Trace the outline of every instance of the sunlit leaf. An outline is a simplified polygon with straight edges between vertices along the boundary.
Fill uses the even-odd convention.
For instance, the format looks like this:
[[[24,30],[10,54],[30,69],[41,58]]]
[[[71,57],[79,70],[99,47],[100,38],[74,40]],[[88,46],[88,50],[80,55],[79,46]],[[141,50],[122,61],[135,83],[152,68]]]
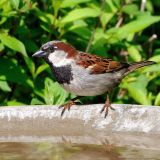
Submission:
[[[156,105],[160,106],[160,92],[156,97],[154,105]]]
[[[11,0],[11,4],[13,5],[15,9],[18,9],[20,1],[21,0]]]
[[[68,29],[71,31],[75,29],[80,28],[87,27],[87,23],[83,20],[77,20],[73,22],[73,25]]]
[[[155,64],[157,65],[152,65],[148,67],[145,67],[143,70],[144,74],[145,73],[153,72],[160,73],[160,64]]]
[[[135,4],[127,4],[129,5],[125,5],[122,9],[123,12],[130,15],[134,15],[135,13],[139,11],[139,9],[137,5]]]
[[[117,12],[118,8],[115,6],[113,1],[111,0],[106,0],[106,7],[102,6],[101,14],[100,15],[100,19],[103,29],[104,30],[107,24]]]
[[[85,27],[81,27],[79,28],[75,28],[71,30],[73,33],[77,33],[76,34],[84,39],[88,39],[87,40],[90,38],[91,33],[89,29]]]
[[[62,8],[73,7],[77,5],[77,4],[84,3],[91,1],[92,0],[63,0],[61,3],[60,7]]]
[[[102,13],[101,18],[100,16],[101,23],[104,29],[105,29],[105,27],[107,24],[112,18],[115,14],[115,13],[110,12],[108,13]]]
[[[48,68],[49,67],[48,64],[44,64],[40,66],[39,66],[36,71],[35,76],[36,77],[42,72]]]
[[[62,24],[72,22],[79,19],[82,19],[90,17],[95,17],[99,16],[100,13],[101,12],[91,8],[83,8],[81,9],[77,9],[73,10],[66,15],[60,22]]]
[[[151,100],[149,99],[147,93],[148,95],[147,91],[146,87],[147,87],[149,81],[147,77],[145,75],[141,75],[133,82],[129,82],[131,83],[124,82],[122,85],[122,87],[127,89],[129,93],[130,96],[137,102],[144,105],[151,105]]]
[[[43,105],[44,103],[38,99],[37,98],[33,98],[31,101],[31,105]]]
[[[127,49],[130,56],[134,61],[141,61],[142,59],[142,58],[139,51],[138,50],[135,46],[131,45],[130,47],[129,45]]]
[[[7,104],[9,106],[24,106],[25,104],[21,102],[19,102],[15,100],[10,100],[12,101],[8,101]]]
[[[149,59],[151,61],[160,62],[160,55],[156,55],[152,57]]]
[[[5,81],[0,80],[0,90],[2,90],[6,92],[10,92],[11,90],[11,89],[7,82]]]
[[[68,93],[66,93],[66,91],[60,86],[59,85],[57,82],[55,82],[52,80],[48,78],[45,79],[45,84],[44,97],[45,103],[50,105],[54,104],[58,104],[62,103],[61,104],[65,102],[66,98],[68,97]]]
[[[0,33],[0,39],[3,44],[11,49],[12,49],[23,54],[23,56],[27,57],[27,53],[26,52],[25,47],[22,42],[17,39],[14,37],[12,37],[4,33]]]
[[[153,16],[146,13],[147,14],[141,14],[136,17],[138,18],[124,25],[120,28],[113,28],[109,29],[106,33],[106,38],[109,43],[114,43],[123,39],[127,38],[129,34],[131,34],[139,32],[146,28],[152,24],[157,22],[160,21],[160,16]]]

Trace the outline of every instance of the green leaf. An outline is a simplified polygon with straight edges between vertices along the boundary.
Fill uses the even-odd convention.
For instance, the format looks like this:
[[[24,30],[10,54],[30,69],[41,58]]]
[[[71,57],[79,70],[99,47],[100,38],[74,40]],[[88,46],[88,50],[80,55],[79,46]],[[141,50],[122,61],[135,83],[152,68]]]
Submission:
[[[22,67],[17,65],[15,62],[9,59],[4,58],[0,58],[0,77],[2,77],[2,76],[6,78],[4,79],[11,82],[15,82],[15,83],[24,85],[29,87],[33,87],[33,83],[32,82],[28,77]]]
[[[160,64],[155,64],[157,65],[152,65],[148,67],[146,67],[143,69],[143,73],[155,72],[160,73]]]
[[[45,103],[50,105],[55,104],[63,104],[68,96],[68,93],[60,86],[59,85],[57,82],[55,82],[49,78],[46,78],[45,80],[45,84],[44,97]]]
[[[54,90],[53,90],[55,87],[54,83],[53,82],[53,81],[48,78],[46,78],[45,81],[45,86],[44,95],[44,99],[46,104],[51,105],[54,103]]]
[[[15,9],[18,9],[20,1],[21,0],[11,0],[11,4],[13,5]]]
[[[160,21],[160,16],[153,16],[146,13],[142,13],[144,14],[139,14],[136,19],[126,24],[120,28],[113,28],[109,29],[106,33],[106,38],[108,43],[115,43],[128,37],[128,35],[133,34],[134,34],[143,30],[152,24],[157,22]]]
[[[120,28],[119,32],[118,30],[118,35],[123,37],[120,38],[124,38],[128,36],[128,34],[135,33],[140,31],[146,28],[152,24],[157,22],[160,21],[160,16],[153,16],[146,14],[142,14],[144,15],[139,15],[136,20],[132,21],[129,23]]]
[[[71,31],[78,28],[82,28],[85,27],[83,28],[87,27],[87,23],[83,20],[77,20],[73,22],[73,25],[67,30]]]
[[[56,98],[56,101],[55,104],[60,105],[64,104],[66,102],[66,100],[69,95],[69,93],[66,92],[61,86],[59,95],[56,95],[55,98]],[[59,84],[58,84],[59,85]],[[59,87],[60,87],[60,86]],[[59,90],[59,89],[58,90]]]
[[[122,9],[123,12],[130,15],[134,15],[135,13],[139,11],[138,6],[135,4],[127,4],[129,5],[125,5]]]
[[[101,39],[105,39],[105,35],[104,32],[101,28],[97,28],[94,35],[94,39],[93,43],[95,44]]]
[[[3,49],[4,51],[4,46],[1,42],[0,44],[0,53]]]
[[[160,91],[156,97],[154,105],[160,106]]]
[[[137,62],[142,60],[142,58],[138,50],[135,46],[131,45],[129,46],[128,46],[127,50],[131,58],[135,61],[137,61]]]
[[[48,64],[44,64],[40,66],[39,65],[38,69],[37,69],[34,77],[36,77],[45,70],[49,67]]]
[[[128,91],[130,96],[137,102],[144,105],[151,105],[151,101],[148,97],[147,95],[147,91],[146,87],[147,87],[149,81],[147,77],[144,75],[139,75],[141,76],[137,77],[136,81],[132,82],[129,83],[125,81],[121,86],[122,88],[126,88]]]
[[[24,59],[32,75],[32,77],[34,77],[35,71],[35,65],[33,61],[28,57],[24,57]]]
[[[11,90],[11,89],[6,81],[4,81],[0,80],[0,90],[2,90],[6,92],[10,92]]]
[[[84,3],[91,1],[92,0],[63,0],[61,3],[60,8],[64,8],[73,7],[77,5],[77,4]]]
[[[88,40],[90,38],[91,34],[90,30],[88,28],[84,27],[80,28],[76,28],[71,30],[71,32],[76,33],[78,36],[84,38],[82,39],[87,39]]]
[[[52,6],[54,9],[54,16],[57,17],[58,11],[61,5],[62,1],[58,0],[52,0],[51,3],[52,1]]]
[[[44,103],[38,99],[37,98],[33,98],[31,101],[31,105],[43,105]]]
[[[102,13],[101,17],[100,18],[101,23],[103,27],[104,30],[107,24],[112,18],[115,14],[115,11],[114,13],[110,12],[112,13]]]
[[[151,61],[160,62],[160,55],[156,55],[152,57],[149,59]]]
[[[7,106],[20,106],[25,105],[25,104],[21,102],[17,102],[16,100],[12,100],[7,102]]]
[[[108,6],[107,11],[110,12],[108,11],[114,12],[116,12],[118,8],[116,7],[113,1],[114,0],[105,0],[107,4],[107,8]],[[110,10],[108,10],[108,9],[109,9]]]
[[[53,15],[48,13],[38,12],[39,14],[39,19],[44,22],[47,23],[49,24],[47,25],[49,25],[53,24],[54,20],[54,16]]]
[[[100,15],[100,11],[90,8],[85,8],[81,9],[76,9],[68,13],[60,22],[60,24],[62,24],[72,22],[79,19],[82,19],[90,17],[98,17]]]
[[[11,49],[12,49],[23,54],[23,56],[27,57],[27,53],[26,52],[25,47],[22,42],[17,39],[14,37],[12,37],[4,33],[0,33],[0,39],[2,43]]]
[[[0,39],[4,45],[10,48],[11,49],[21,53],[22,54],[27,65],[33,77],[35,69],[35,66],[33,62],[28,56],[26,52],[26,50],[24,44],[20,41],[14,37],[12,37],[4,33],[0,33]]]
[[[104,31],[105,29],[107,24],[117,12],[118,8],[115,6],[113,1],[111,0],[106,0],[106,7],[102,7],[104,8],[106,8],[101,11],[100,19],[103,29]]]

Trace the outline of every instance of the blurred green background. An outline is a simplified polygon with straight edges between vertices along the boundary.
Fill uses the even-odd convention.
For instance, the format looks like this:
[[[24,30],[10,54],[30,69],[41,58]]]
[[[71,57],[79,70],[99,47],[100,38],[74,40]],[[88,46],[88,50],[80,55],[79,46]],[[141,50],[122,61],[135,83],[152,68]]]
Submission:
[[[133,62],[150,59],[159,62],[155,65],[149,66],[130,74],[125,78],[117,89],[115,89],[111,96],[113,103],[133,103],[155,105],[160,105],[160,42],[159,38],[160,34],[160,0],[72,0],[0,0],[0,105],[7,105],[40,104],[62,104],[72,96],[62,89],[55,80],[47,64],[41,59],[31,58],[32,54],[39,49],[41,45],[50,40],[61,40],[69,43],[75,46],[78,50],[87,51],[98,55],[112,58],[119,61]],[[105,96],[85,98],[85,101],[91,100],[95,103],[99,103],[104,102]]]

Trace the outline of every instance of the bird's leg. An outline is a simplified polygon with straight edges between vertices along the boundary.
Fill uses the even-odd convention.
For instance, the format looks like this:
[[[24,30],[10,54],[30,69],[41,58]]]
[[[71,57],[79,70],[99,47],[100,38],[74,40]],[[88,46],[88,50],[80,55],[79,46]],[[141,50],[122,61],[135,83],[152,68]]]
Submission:
[[[108,114],[108,112],[109,108],[113,110],[115,110],[112,106],[111,108],[110,98],[109,100],[109,95],[107,93],[107,97],[104,105],[100,113],[102,113],[105,109],[105,119]]]
[[[62,117],[66,109],[68,109],[68,112],[70,110],[71,106],[76,104],[76,102],[75,101],[80,98],[82,97],[80,96],[78,96],[72,99],[67,103],[63,105],[59,106],[59,108],[63,108],[61,114]]]

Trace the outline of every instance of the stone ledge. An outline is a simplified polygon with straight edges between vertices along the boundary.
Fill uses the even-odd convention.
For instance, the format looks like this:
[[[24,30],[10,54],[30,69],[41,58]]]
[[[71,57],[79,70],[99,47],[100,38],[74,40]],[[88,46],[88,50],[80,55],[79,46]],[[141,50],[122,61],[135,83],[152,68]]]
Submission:
[[[101,132],[99,133],[108,132],[117,132],[136,133],[141,134],[139,133],[154,134],[160,134],[160,107],[156,106],[127,105],[122,104],[115,104],[111,105],[117,110],[114,111],[110,110],[108,115],[106,119],[104,118],[104,114],[99,114],[102,107],[102,104],[94,104],[96,105],[91,105],[73,106],[70,111],[66,111],[63,117],[60,116],[61,110],[59,110],[57,106],[31,106],[9,107],[0,107],[0,125],[1,123],[0,135],[4,133],[11,133],[18,134],[18,132],[32,134],[32,133],[39,134],[42,130],[47,134],[52,134],[56,135],[59,134],[80,135],[82,132],[86,134],[92,134],[94,130],[94,132]]]
[[[103,105],[98,103],[97,105],[93,105],[73,106],[70,111],[66,111],[63,117],[60,116],[61,112],[57,106],[31,106],[9,107],[0,107],[0,142],[41,142],[66,143],[91,144],[98,144],[102,145],[107,142],[116,146],[127,146],[146,149],[156,150],[160,148],[160,108],[151,106],[127,105],[115,104],[111,105],[117,110],[114,111],[110,110],[108,115],[106,119],[105,119],[103,114],[100,114],[100,111]]]

